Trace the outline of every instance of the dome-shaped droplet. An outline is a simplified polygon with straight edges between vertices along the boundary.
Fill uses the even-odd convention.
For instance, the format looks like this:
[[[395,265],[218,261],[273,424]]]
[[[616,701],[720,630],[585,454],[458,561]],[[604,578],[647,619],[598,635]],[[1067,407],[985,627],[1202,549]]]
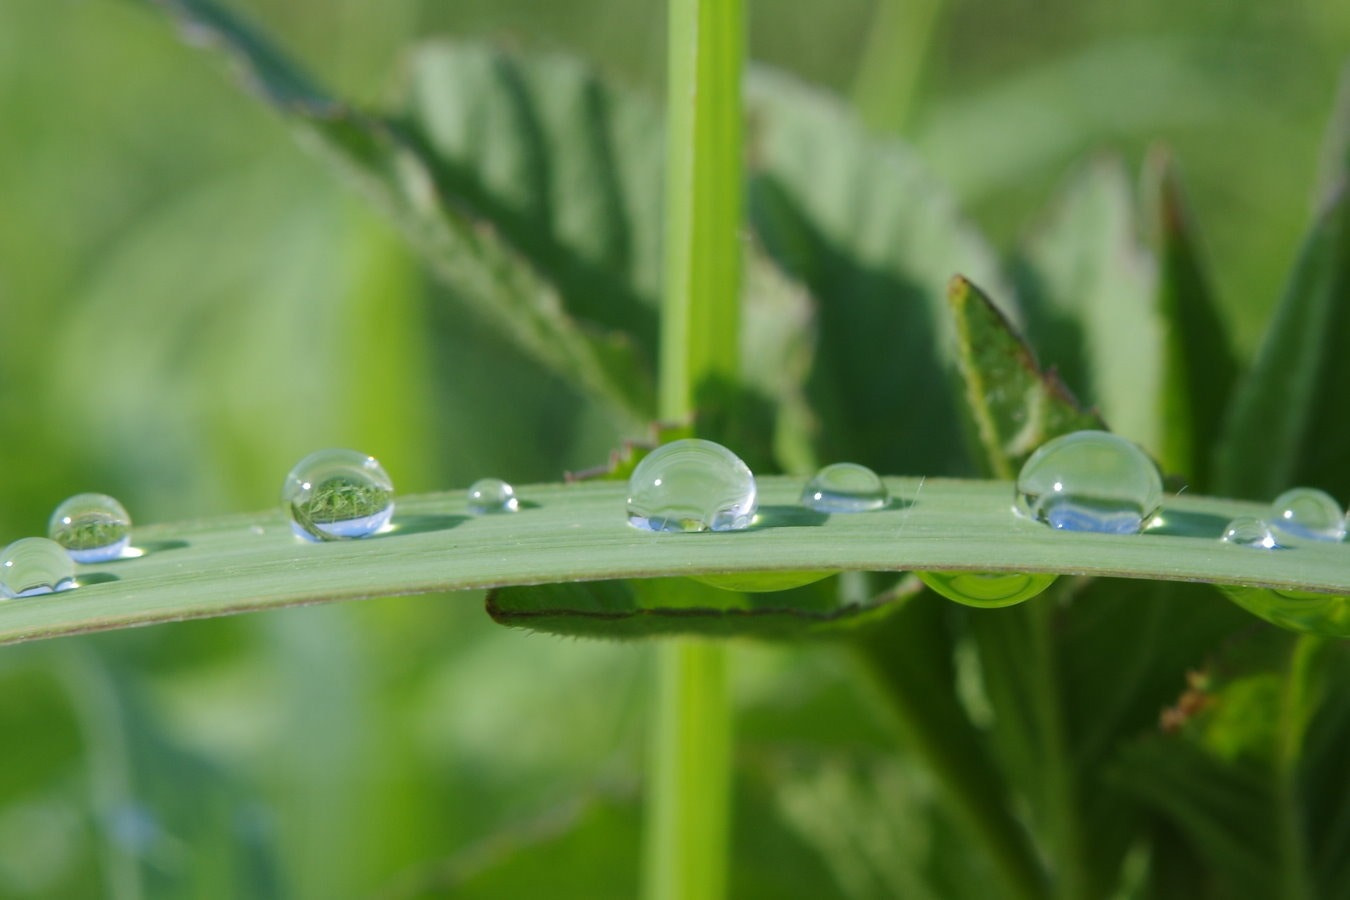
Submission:
[[[64,547],[49,538],[30,537],[14,541],[0,553],[0,596],[11,598],[27,597],[75,588],[74,563]]]
[[[966,605],[983,608],[996,608],[1014,605],[1030,599],[1040,594],[1056,581],[1057,575],[1045,573],[986,573],[951,571],[915,572],[928,587],[947,598]]]
[[[306,456],[289,473],[283,485],[282,501],[291,517],[294,533],[309,540],[324,541],[367,537],[384,527],[391,519],[394,509],[394,491],[392,481],[376,459],[366,454],[346,449],[325,449]]]
[[[493,478],[483,478],[474,482],[468,490],[467,505],[470,512],[475,515],[483,515],[514,512],[519,509],[519,502],[511,485],[499,479]]]
[[[131,521],[129,515],[121,503],[111,496],[97,493],[81,493],[68,498],[57,507],[50,518],[48,532],[50,538],[64,547],[75,562],[83,564],[100,563],[119,558],[129,545]]]
[[[829,465],[821,469],[807,484],[801,496],[802,505],[817,511],[827,513],[850,513],[881,509],[889,503],[889,493],[879,476],[872,469],[859,464],[844,462]]]
[[[1225,543],[1237,546],[1264,549],[1276,549],[1279,545],[1273,531],[1267,522],[1256,517],[1244,516],[1236,518],[1229,522],[1220,539]]]
[[[1286,589],[1276,589],[1252,586],[1216,585],[1228,598],[1248,611],[1280,627],[1293,631],[1337,638],[1350,638],[1350,597]]]
[[[1141,532],[1161,505],[1164,489],[1156,465],[1138,446],[1118,436],[1102,431],[1080,431],[1053,439],[1036,450],[1021,468],[1016,487],[1017,511],[1057,529],[1125,534]]]
[[[1298,540],[1340,542],[1345,536],[1345,518],[1338,502],[1323,490],[1305,487],[1297,487],[1284,492],[1271,504],[1270,523],[1283,534]]]
[[[757,506],[757,488],[752,472],[733,452],[718,444],[702,439],[683,439],[659,447],[640,462],[630,477],[627,511],[629,524],[645,530],[685,532],[741,530],[751,525]]]

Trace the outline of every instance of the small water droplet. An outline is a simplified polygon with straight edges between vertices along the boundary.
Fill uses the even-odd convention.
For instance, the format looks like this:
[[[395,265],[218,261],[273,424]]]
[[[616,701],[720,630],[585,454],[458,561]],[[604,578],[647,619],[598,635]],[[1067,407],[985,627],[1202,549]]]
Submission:
[[[998,608],[1018,604],[1039,595],[1058,579],[1056,575],[1045,573],[985,573],[954,571],[915,572],[928,587],[949,599],[966,605],[983,608]]]
[[[289,473],[283,485],[282,500],[292,520],[292,528],[296,535],[309,540],[326,541],[368,537],[387,525],[394,512],[394,493],[392,481],[377,460],[369,455],[352,450],[335,448],[317,451],[303,458]]]
[[[484,515],[515,512],[519,509],[519,502],[511,485],[504,481],[494,478],[483,478],[474,482],[468,490],[467,507],[473,515]]]
[[[10,599],[44,594],[67,590],[76,586],[74,578],[74,562],[64,547],[49,538],[30,537],[14,541],[0,553],[0,596]]]
[[[681,439],[660,447],[641,460],[630,477],[627,511],[629,524],[644,530],[686,532],[742,530],[751,525],[757,506],[757,488],[752,472],[734,453],[717,443],[700,439]]]
[[[1062,530],[1130,534],[1141,531],[1161,506],[1164,488],[1156,465],[1140,448],[1128,440],[1104,431],[1079,431],[1053,439],[1036,450],[1024,464],[1017,479],[1015,507],[1020,514]]]
[[[1265,549],[1277,549],[1279,545],[1269,524],[1263,520],[1255,517],[1243,516],[1231,520],[1219,540],[1237,546]]]
[[[1283,534],[1298,540],[1340,542],[1345,536],[1346,522],[1338,502],[1323,490],[1305,487],[1296,487],[1284,492],[1271,504],[1270,523]]]
[[[828,513],[850,513],[881,509],[889,503],[889,493],[879,476],[868,467],[853,463],[843,462],[825,466],[808,482],[801,496],[800,504],[816,511]]]
[[[81,493],[68,498],[55,509],[49,521],[48,533],[50,538],[65,548],[75,562],[83,564],[99,563],[116,559],[123,555],[130,542],[131,519],[125,508],[113,497],[98,493]]]

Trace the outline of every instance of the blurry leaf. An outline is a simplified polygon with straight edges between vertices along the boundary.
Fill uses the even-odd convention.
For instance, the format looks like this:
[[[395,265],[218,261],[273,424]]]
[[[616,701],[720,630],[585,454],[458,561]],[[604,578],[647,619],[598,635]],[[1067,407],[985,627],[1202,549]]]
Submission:
[[[997,477],[1012,480],[1029,453],[1051,438],[1080,429],[1105,429],[1105,425],[1095,413],[1083,409],[1054,371],[1042,372],[1030,347],[979,288],[959,275],[949,285],[948,298],[955,321],[959,360],[966,387],[966,401],[974,419],[984,453],[985,466]]]
[[[1020,292],[1027,311],[1028,337],[1043,362],[1057,368],[1086,401],[1095,405],[1114,431],[1155,452],[1162,442],[1162,404],[1165,391],[1164,322],[1155,293],[1156,265],[1139,241],[1133,195],[1123,167],[1116,161],[1100,160],[1080,173],[1068,186],[1050,218],[1023,250],[1018,273]]]
[[[813,585],[761,595],[748,595],[718,590],[683,578],[650,582],[607,581],[498,588],[488,593],[487,612],[500,624],[560,635],[613,639],[646,637],[673,634],[756,637],[778,639],[832,634],[876,619],[890,610],[884,605],[855,606],[836,603],[835,593]]]
[[[915,144],[948,184],[968,201],[1005,191],[1039,174],[1057,170],[1078,154],[1131,134],[1150,138],[1173,129],[1223,117],[1225,122],[1259,114],[1264,105],[1258,92],[1238,88],[1218,74],[1252,66],[1252,57],[1233,48],[1216,48],[1213,42],[1173,36],[1120,37],[1114,36],[1031,66],[1000,70],[980,89],[931,107],[917,124]],[[997,148],[990,148],[990,135],[998,135]]]
[[[978,836],[991,864],[1005,881],[1002,889],[1008,896],[1035,897],[1044,893],[1045,872],[1021,823],[1010,814],[1012,789],[994,763],[984,741],[967,714],[957,692],[954,665],[954,636],[948,620],[949,603],[930,592],[921,592],[906,599],[877,628],[859,633],[858,651],[883,690],[914,752],[934,772],[950,803],[955,818],[966,831]],[[1003,610],[988,610],[984,615],[996,615]]]
[[[749,170],[748,218],[767,254],[814,297],[817,349],[806,391],[818,421],[815,455],[822,460],[849,459],[881,471],[956,474],[966,470],[964,440],[951,386],[951,332],[944,298],[947,281],[959,269],[1003,298],[995,255],[958,213],[952,198],[903,143],[874,138],[838,101],[780,75],[759,71],[749,80],[747,97]]]
[[[1183,740],[1155,737],[1127,747],[1112,771],[1113,781],[1171,820],[1182,836],[1194,845],[1207,862],[1210,876],[1222,885],[1220,896],[1255,900],[1281,896],[1280,844],[1271,783],[1261,769],[1249,763],[1222,762]]]
[[[638,805],[627,793],[611,791],[557,805],[526,821],[482,839],[439,861],[427,862],[397,877],[376,895],[384,900],[413,900],[417,898],[503,898],[532,896],[546,883],[549,896],[628,899],[634,895],[638,878],[640,817]]]
[[[1318,186],[1317,200],[1319,204],[1330,204],[1340,192],[1345,190],[1350,179],[1350,61],[1342,69],[1332,113],[1332,119],[1328,126],[1322,149],[1321,169]]]
[[[1229,343],[1226,325],[1215,303],[1210,283],[1202,266],[1195,228],[1185,201],[1179,175],[1170,155],[1156,151],[1150,158],[1146,174],[1146,206],[1152,213],[1153,248],[1158,260],[1158,304],[1164,319],[1164,380],[1161,442],[1156,449],[1165,470],[1183,474],[1193,489],[1209,490],[1214,450],[1221,435],[1223,415],[1237,377],[1237,365]]]
[[[1318,212],[1253,365],[1233,395],[1216,469],[1216,488],[1228,495],[1270,499],[1295,483],[1316,486],[1343,500],[1350,496],[1350,469],[1344,462],[1350,443],[1350,418],[1344,414],[1345,397],[1350,393],[1350,355],[1345,352],[1346,335],[1350,335],[1350,190],[1343,186]]]
[[[1345,751],[1350,742],[1350,652],[1344,642],[1328,645],[1322,661],[1325,689],[1309,720],[1302,744],[1296,783],[1307,840],[1308,861],[1319,891],[1317,896],[1333,900],[1350,899],[1350,805],[1344,801],[1350,794],[1350,755]]]
[[[481,97],[493,102],[509,90],[521,104],[507,124],[489,115],[496,130],[473,129],[477,137],[509,142],[509,152],[498,143],[490,143],[491,156],[476,161],[505,166],[499,174],[463,170],[464,161],[431,154],[417,126],[362,113],[323,93],[263,39],[210,0],[147,0],[171,15],[192,41],[216,48],[230,59],[246,84],[287,118],[304,136],[332,156],[399,223],[439,277],[537,359],[610,402],[618,415],[644,419],[652,404],[651,374],[627,334],[578,323],[567,310],[561,285],[593,286],[589,267],[556,249],[551,259],[543,250],[554,236],[522,231],[522,224],[539,212],[537,192],[527,204],[491,194],[524,169],[543,179],[538,167],[552,152],[544,146],[538,112],[515,65],[469,53],[463,66],[437,70],[434,60],[458,62],[453,54],[426,57],[431,80],[444,73],[458,79],[422,95],[440,117],[425,124],[448,151],[462,116],[481,117],[501,110],[475,104]],[[572,92],[594,118],[578,133],[563,134],[592,151],[607,149],[605,106],[597,98],[598,86],[584,80],[574,66],[542,73],[540,79]],[[571,210],[557,214],[571,237],[587,232],[588,211],[573,216]],[[605,159],[589,163],[590,184],[612,177]],[[651,139],[643,128],[629,124],[629,139]],[[614,201],[614,190],[595,196],[602,209]],[[626,240],[624,230],[612,228],[599,234]],[[582,179],[580,167],[560,177]],[[618,305],[627,314],[634,312],[631,303]]]

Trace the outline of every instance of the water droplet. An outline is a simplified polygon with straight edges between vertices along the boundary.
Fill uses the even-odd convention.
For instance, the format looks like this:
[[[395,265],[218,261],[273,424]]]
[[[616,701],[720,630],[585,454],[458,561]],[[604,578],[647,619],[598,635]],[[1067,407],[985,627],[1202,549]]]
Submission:
[[[377,460],[363,453],[345,449],[325,449],[306,456],[289,473],[283,485],[282,500],[291,517],[293,531],[300,537],[317,541],[341,540],[366,537],[385,527],[394,513],[394,495],[392,481]]]
[[[467,507],[473,515],[483,515],[516,512],[519,507],[519,502],[511,485],[499,479],[493,478],[483,478],[474,482],[468,489]]]
[[[1350,597],[1301,591],[1250,586],[1218,585],[1221,591],[1237,605],[1275,625],[1294,631],[1333,637],[1350,638]]]
[[[68,498],[55,509],[49,521],[48,533],[50,538],[64,547],[75,562],[83,564],[100,563],[120,558],[130,543],[130,516],[120,502],[110,496],[97,493],[81,493]]]
[[[832,464],[820,469],[804,488],[801,498],[802,505],[814,510],[827,513],[850,513],[881,509],[889,503],[889,493],[879,476],[869,468],[858,464],[845,462]]]
[[[1345,536],[1346,523],[1341,509],[1337,501],[1324,491],[1305,487],[1296,487],[1281,494],[1271,505],[1271,524],[1283,534],[1298,540],[1340,542]]]
[[[741,530],[751,525],[757,506],[757,488],[752,472],[733,452],[718,444],[702,439],[682,439],[659,447],[640,462],[630,478],[627,505],[628,522],[635,527],[652,531],[692,532]]]
[[[916,576],[930,588],[948,599],[967,605],[982,608],[997,608],[1018,604],[1039,595],[1058,579],[1056,575],[1044,573],[984,573],[953,571],[935,571],[931,572],[915,572]]]
[[[0,596],[7,598],[27,597],[71,589],[76,586],[74,578],[74,562],[64,547],[49,538],[29,537],[12,542],[0,555]]]
[[[1053,439],[1036,450],[1023,465],[1016,484],[1016,509],[1023,515],[1062,530],[1131,534],[1141,531],[1161,505],[1164,489],[1156,465],[1138,446],[1118,436],[1102,431],[1080,431]]]
[[[1219,540],[1237,546],[1265,549],[1276,549],[1279,545],[1271,528],[1265,521],[1255,517],[1243,516],[1231,520]]]

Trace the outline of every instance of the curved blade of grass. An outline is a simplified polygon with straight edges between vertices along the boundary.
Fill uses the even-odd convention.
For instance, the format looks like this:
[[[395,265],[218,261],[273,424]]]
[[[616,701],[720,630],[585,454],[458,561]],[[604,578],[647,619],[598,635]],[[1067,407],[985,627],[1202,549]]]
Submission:
[[[1350,595],[1350,548],[1332,544],[1265,553],[1220,545],[1216,538],[1227,521],[1238,515],[1259,515],[1260,505],[1186,494],[1169,499],[1155,533],[1129,536],[1058,532],[1017,518],[1011,511],[1012,488],[1007,482],[901,478],[885,479],[895,501],[885,510],[865,514],[821,516],[797,506],[802,480],[778,475],[759,479],[761,507],[757,525],[741,533],[652,534],[628,527],[623,513],[627,485],[611,482],[526,486],[517,491],[526,508],[510,516],[466,517],[464,492],[402,497],[392,531],[363,541],[311,544],[295,539],[280,511],[134,529],[133,545],[146,551],[142,557],[78,568],[82,587],[70,593],[0,602],[0,643],[324,601],[529,584],[740,572],[851,569],[880,571],[927,570],[1028,571],[1257,585]],[[699,620],[689,617],[690,632],[700,632]],[[749,619],[744,634],[756,633]]]

